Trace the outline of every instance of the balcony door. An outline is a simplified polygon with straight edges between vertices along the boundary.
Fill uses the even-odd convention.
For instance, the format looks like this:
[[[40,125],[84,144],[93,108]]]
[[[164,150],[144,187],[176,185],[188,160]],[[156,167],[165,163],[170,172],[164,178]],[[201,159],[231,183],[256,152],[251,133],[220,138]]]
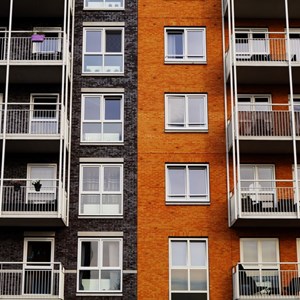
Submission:
[[[294,62],[300,62],[300,28],[290,28],[289,31],[290,31],[289,35],[290,41],[291,61]]]
[[[27,167],[27,202],[35,204],[48,204],[56,201],[57,195],[56,188],[57,184],[56,177],[56,164],[29,164]],[[39,190],[36,185],[33,184],[39,180],[41,186]]]
[[[58,103],[59,99],[57,94],[32,94],[31,97],[30,122],[30,134],[39,134],[43,135],[54,134],[58,134],[59,132],[58,126],[59,122],[59,114]]]
[[[295,122],[295,128],[296,136],[300,136],[300,95],[294,95],[293,101],[294,105]]]
[[[53,294],[53,272],[54,250],[54,238],[25,238],[24,243],[24,256],[23,279],[23,294],[27,295],[34,294],[46,295]]]
[[[239,121],[240,135],[244,135],[248,136],[253,135],[265,135],[270,133],[271,125],[271,116],[270,111],[272,110],[271,103],[271,95],[245,95],[240,94],[238,97],[238,107]]]
[[[262,28],[238,28],[235,33],[236,55],[237,60],[244,60],[242,59],[248,60],[257,61],[255,60],[261,61],[262,58],[259,57],[259,55],[267,55],[271,52],[269,50],[268,33],[268,29]]]
[[[0,61],[6,59],[7,47],[7,28],[5,27],[0,27]]]
[[[250,198],[253,204],[259,204],[258,212],[262,212],[264,209],[268,209],[272,208],[276,206],[276,199],[275,176],[275,165],[260,165],[248,164],[244,164],[240,166],[241,192],[241,199]]]
[[[247,276],[252,277],[258,287],[262,287],[271,291],[272,291],[272,294],[280,294],[279,261],[280,261],[279,254],[279,242],[277,238],[241,238],[240,241],[240,250],[241,262],[247,274]],[[247,282],[241,282],[241,286],[247,284]],[[251,288],[255,288],[251,286],[247,289],[251,292]],[[246,294],[250,295],[252,294],[247,292]]]

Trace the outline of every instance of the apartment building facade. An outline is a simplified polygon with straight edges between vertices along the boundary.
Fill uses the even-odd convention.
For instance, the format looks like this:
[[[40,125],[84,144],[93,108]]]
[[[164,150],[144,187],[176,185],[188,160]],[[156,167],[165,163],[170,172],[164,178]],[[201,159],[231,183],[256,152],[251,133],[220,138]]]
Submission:
[[[5,0],[0,3],[1,25],[0,49],[1,87],[1,176],[0,253],[1,269],[0,298],[5,299],[97,299],[136,299],[136,166],[137,36],[137,1],[53,0]]]

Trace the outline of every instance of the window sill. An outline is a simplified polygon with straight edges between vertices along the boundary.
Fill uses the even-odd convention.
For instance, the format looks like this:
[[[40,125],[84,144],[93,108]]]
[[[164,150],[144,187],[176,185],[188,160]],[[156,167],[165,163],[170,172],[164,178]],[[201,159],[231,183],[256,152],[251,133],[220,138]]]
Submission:
[[[82,146],[112,146],[110,145],[117,146],[124,146],[124,142],[91,142],[81,141],[80,144]]]
[[[86,297],[89,296],[101,297],[106,296],[118,296],[116,297],[120,296],[120,297],[124,295],[121,293],[95,293],[91,292],[93,293],[85,292],[86,293],[79,292],[81,293],[76,293],[76,296]]]
[[[183,133],[187,132],[202,133],[208,133],[208,129],[193,129],[189,128],[181,129],[177,128],[171,129],[165,128],[165,132],[168,133],[178,133],[182,132]]]
[[[114,216],[112,215],[78,215],[78,218],[81,219],[123,219],[123,215]]]
[[[88,8],[83,8],[83,11],[125,11],[125,8],[124,7],[110,8],[112,7],[106,8],[90,8],[86,7]]]
[[[99,77],[97,76],[102,77],[123,77],[126,75],[123,73],[83,73],[80,75],[85,76],[95,76]]]
[[[208,61],[197,61],[181,60],[165,60],[164,63],[167,64],[193,64],[191,65],[195,64],[199,65],[200,64],[204,65],[205,64],[206,66],[207,62]]]
[[[211,203],[209,202],[191,202],[187,201],[181,202],[177,201],[179,202],[166,201],[165,204],[168,206],[174,205],[178,205],[183,206],[183,205],[196,206],[194,205],[201,206],[210,206]]]

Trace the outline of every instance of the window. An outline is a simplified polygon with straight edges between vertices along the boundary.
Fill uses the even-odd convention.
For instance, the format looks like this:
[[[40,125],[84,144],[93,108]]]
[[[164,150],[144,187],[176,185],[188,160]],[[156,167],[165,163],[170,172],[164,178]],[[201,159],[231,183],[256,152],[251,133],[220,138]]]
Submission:
[[[101,165],[88,164],[84,165],[81,165],[80,184],[80,207],[79,214],[82,215],[107,216],[115,215],[114,216],[122,215],[123,182],[123,170],[122,165],[114,164],[105,164]]]
[[[206,35],[205,28],[189,28],[165,28],[165,62],[175,62],[202,63],[206,62]]]
[[[112,74],[123,73],[124,55],[124,28],[111,27],[109,28],[89,28],[84,29],[83,70],[84,73],[91,73]]]
[[[190,131],[194,131],[207,130],[208,126],[207,121],[207,96],[203,94],[191,94],[183,95],[173,94],[169,94],[165,96],[165,109],[166,113],[165,120],[165,129],[168,130],[181,131],[185,130]]]
[[[84,8],[86,9],[105,10],[105,9],[110,10],[117,10],[124,9],[124,4],[125,0],[85,0],[84,3]]]
[[[78,285],[77,290],[80,292],[122,292],[122,239],[112,238],[91,238],[89,239],[83,238],[79,239],[78,272]]]
[[[82,111],[81,140],[84,142],[123,142],[123,95],[82,95]]]
[[[207,239],[196,239],[170,239],[169,248],[170,253],[169,264],[170,268],[169,272],[170,300],[205,300],[209,299],[208,259]]]
[[[166,203],[180,203],[184,204],[191,203],[209,203],[209,166],[207,165],[192,164],[186,165],[175,165],[171,164],[166,166]]]
[[[50,57],[53,58],[57,58],[57,59],[61,58],[58,54],[58,53],[62,51],[62,28],[60,27],[34,27],[32,32],[41,32],[44,37],[43,41],[35,42],[33,41],[32,45],[33,47],[32,51],[33,53],[42,54],[57,54],[57,57],[53,56],[46,57],[49,59]]]

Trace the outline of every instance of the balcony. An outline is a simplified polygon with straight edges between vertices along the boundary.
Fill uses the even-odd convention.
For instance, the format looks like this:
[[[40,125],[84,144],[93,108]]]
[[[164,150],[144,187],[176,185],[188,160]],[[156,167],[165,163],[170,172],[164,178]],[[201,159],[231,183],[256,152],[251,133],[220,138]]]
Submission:
[[[234,138],[239,139],[240,147],[240,152],[255,153],[293,153],[292,143],[291,143],[293,134],[292,127],[292,117],[291,106],[288,104],[277,104],[265,103],[263,104],[244,104],[248,107],[246,111],[241,104],[238,108],[234,108],[234,118],[231,117],[228,124],[228,131],[231,131],[235,121],[235,117],[237,114],[238,129],[234,131]],[[295,135],[298,143],[300,143],[300,111],[294,111],[295,129]],[[229,149],[231,149],[233,141],[231,134],[228,141]]]
[[[246,299],[264,299],[262,300],[271,299],[269,300],[278,299],[284,300],[291,299],[299,299],[300,288],[299,265],[298,263],[285,263],[273,262],[275,263],[254,264],[244,263],[240,263],[233,268],[233,300]]]
[[[39,191],[32,185],[32,180],[26,179],[3,179],[3,185],[0,215],[0,226],[64,226],[66,222],[67,208],[67,198],[66,194],[59,186],[59,180],[43,180],[47,183],[42,185]]]
[[[235,64],[237,69],[237,82],[241,84],[286,84],[289,82],[288,65],[289,59],[293,68],[293,79],[295,83],[300,83],[300,79],[298,77],[300,73],[300,39],[290,37],[290,53],[288,53],[287,40],[285,32],[248,31],[239,30],[231,37],[232,41],[232,45],[235,45],[235,52],[233,49],[229,49],[226,54],[226,73],[228,78],[233,64]],[[232,62],[230,62],[230,50],[231,52]]]
[[[295,181],[291,180],[262,180],[258,181],[248,180],[240,180],[241,191],[236,190],[232,192],[229,201],[230,219],[231,225],[238,226],[264,226],[268,227],[277,226],[300,227],[299,197],[295,187],[296,185]]]
[[[4,262],[0,262],[0,299],[64,299],[64,269],[60,263],[34,263]]]

